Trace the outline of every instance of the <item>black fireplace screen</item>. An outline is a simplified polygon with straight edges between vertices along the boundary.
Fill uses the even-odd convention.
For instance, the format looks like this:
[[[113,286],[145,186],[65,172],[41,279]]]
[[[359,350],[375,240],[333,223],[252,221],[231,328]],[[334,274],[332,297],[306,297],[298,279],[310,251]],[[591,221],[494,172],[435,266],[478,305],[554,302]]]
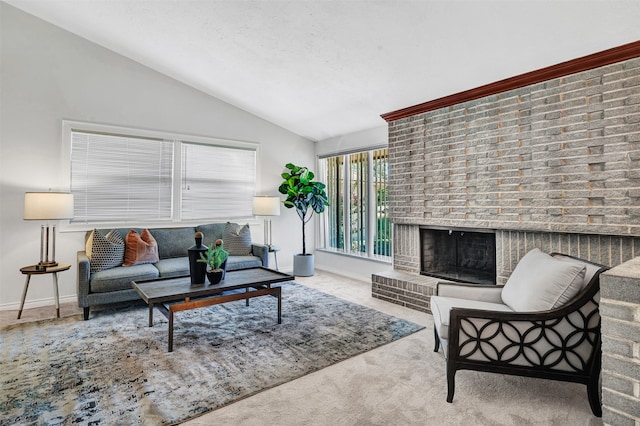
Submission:
[[[455,281],[482,284],[496,284],[496,250],[495,233],[458,230],[425,229],[420,229],[421,247],[421,271],[422,275],[428,275]]]

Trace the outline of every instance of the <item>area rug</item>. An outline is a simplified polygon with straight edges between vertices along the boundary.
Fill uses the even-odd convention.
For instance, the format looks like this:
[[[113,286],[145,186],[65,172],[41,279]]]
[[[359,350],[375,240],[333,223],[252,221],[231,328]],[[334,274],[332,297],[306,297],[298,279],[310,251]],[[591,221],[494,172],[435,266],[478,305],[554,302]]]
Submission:
[[[173,352],[167,352],[167,321],[158,311],[154,314],[154,327],[148,328],[148,310],[145,304],[138,304],[93,312],[90,321],[83,321],[80,316],[15,325],[0,329],[0,424],[128,424],[176,424],[267,389],[289,381],[421,330],[421,326],[295,283],[283,283],[282,324],[277,325],[277,299],[269,296],[252,299],[248,307],[241,301],[176,314]]]

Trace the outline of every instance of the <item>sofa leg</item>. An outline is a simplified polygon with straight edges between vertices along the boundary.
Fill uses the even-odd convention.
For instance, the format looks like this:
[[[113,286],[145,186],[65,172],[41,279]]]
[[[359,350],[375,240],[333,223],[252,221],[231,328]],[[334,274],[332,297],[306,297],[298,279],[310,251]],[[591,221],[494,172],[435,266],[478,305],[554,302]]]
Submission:
[[[435,343],[434,352],[438,352],[439,351],[440,343],[439,337],[436,329],[434,327],[434,335]]]
[[[85,321],[89,319],[89,317],[90,307],[84,307],[83,310],[83,316]]]

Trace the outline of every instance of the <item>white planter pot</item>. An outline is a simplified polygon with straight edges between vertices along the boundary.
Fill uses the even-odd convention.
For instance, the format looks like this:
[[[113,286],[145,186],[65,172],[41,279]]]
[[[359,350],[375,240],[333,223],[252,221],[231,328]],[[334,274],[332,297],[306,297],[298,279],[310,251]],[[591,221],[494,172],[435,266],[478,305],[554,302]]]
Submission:
[[[314,254],[308,254],[304,255],[300,254],[296,254],[294,257],[294,262],[293,275],[298,276],[314,276]]]

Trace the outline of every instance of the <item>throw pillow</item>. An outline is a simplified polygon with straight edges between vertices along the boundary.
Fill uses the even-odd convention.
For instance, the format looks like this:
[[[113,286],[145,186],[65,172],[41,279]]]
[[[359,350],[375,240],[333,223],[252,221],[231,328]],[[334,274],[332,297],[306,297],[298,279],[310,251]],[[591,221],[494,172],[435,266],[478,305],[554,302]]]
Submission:
[[[250,229],[248,224],[241,226],[233,223],[227,222],[225,226],[223,237],[224,245],[225,250],[229,252],[229,255],[242,256],[250,255],[252,252],[252,243]]]
[[[125,243],[120,234],[115,229],[104,235],[99,230],[94,229],[88,238],[86,247],[88,256],[90,259],[90,272],[93,273],[119,266],[122,264],[125,250]]]
[[[139,234],[133,229],[131,229],[125,238],[125,245],[126,247],[123,266],[131,266],[139,264],[152,263],[156,263],[159,261],[158,248],[157,242],[148,230],[149,229],[145,229]]]
[[[563,261],[555,258],[535,248],[529,252],[519,261],[504,287],[501,294],[503,302],[512,309],[517,312],[543,311],[558,307],[566,303],[579,292],[585,273],[585,265]]]

